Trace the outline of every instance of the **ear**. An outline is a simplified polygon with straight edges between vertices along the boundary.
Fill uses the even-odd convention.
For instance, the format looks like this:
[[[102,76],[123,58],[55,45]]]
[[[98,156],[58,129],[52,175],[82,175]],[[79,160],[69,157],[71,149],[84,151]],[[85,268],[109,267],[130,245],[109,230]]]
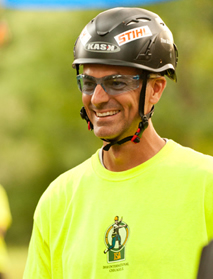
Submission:
[[[163,92],[166,86],[166,81],[165,77],[158,77],[160,78],[155,78],[150,80],[148,83],[149,93],[147,97],[148,100],[147,101],[152,105],[157,104],[160,99]]]

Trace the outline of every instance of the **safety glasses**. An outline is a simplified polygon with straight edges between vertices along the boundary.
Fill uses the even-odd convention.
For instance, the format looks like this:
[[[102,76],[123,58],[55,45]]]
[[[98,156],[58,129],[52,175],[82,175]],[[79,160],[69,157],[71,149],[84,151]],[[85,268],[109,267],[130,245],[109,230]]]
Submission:
[[[137,89],[138,88],[140,83],[141,75],[113,75],[105,76],[101,78],[95,78],[95,77],[83,74],[79,74],[81,75],[77,75],[77,81],[79,89],[81,92],[88,95],[92,95],[95,89],[98,84],[101,85],[104,90],[110,95],[116,95],[133,90]]]

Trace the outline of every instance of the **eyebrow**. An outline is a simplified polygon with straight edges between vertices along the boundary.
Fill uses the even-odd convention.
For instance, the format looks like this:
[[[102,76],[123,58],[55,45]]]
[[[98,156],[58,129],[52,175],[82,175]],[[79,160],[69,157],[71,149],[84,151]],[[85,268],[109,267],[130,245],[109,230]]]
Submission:
[[[116,72],[104,75],[99,78],[101,78],[106,76],[121,75],[132,75],[133,76],[140,75],[143,73],[138,71],[137,73],[121,73],[120,71],[116,71]],[[90,76],[95,77],[95,76],[88,74],[84,71],[83,70],[83,74]]]

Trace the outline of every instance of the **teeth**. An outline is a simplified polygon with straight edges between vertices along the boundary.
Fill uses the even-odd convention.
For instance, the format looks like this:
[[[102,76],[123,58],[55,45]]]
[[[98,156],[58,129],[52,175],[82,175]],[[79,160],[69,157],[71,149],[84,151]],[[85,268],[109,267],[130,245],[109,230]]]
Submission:
[[[101,112],[96,112],[96,114],[98,117],[111,116],[116,114],[120,111],[108,111],[110,112],[99,113]]]

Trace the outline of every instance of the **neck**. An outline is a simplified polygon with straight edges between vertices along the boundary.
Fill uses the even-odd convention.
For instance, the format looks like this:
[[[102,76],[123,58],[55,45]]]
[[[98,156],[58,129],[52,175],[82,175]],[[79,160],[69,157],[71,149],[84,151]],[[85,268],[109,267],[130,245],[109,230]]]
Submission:
[[[156,132],[150,119],[149,125],[142,135],[140,142],[136,144],[131,142],[127,142],[121,145],[115,145],[110,148],[109,151],[103,151],[103,161],[104,165],[108,170],[118,172],[127,170],[137,166],[145,162],[150,159],[158,153],[162,148],[165,144],[165,142]]]

